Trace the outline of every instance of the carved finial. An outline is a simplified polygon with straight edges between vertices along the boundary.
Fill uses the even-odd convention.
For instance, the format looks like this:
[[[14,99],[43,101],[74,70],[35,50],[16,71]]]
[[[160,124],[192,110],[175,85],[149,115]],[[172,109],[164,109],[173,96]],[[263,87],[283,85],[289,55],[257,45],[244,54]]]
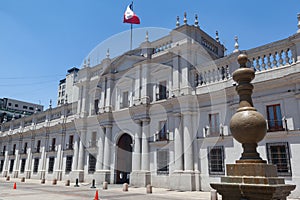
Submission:
[[[299,12],[297,16],[298,20],[298,29],[297,33],[300,33],[300,14]]]
[[[219,35],[217,30],[216,33],[216,37],[215,38],[218,43],[219,41]]]
[[[109,60],[110,56],[110,51],[108,47],[106,54],[106,58],[108,58]]]
[[[49,106],[50,110],[52,107],[52,99],[50,99]]]
[[[246,68],[246,65],[248,61],[248,56],[245,54],[243,53],[239,55],[238,58],[238,63],[240,64],[240,68]]]
[[[176,21],[176,27],[179,27],[180,25],[179,16],[177,16]]]
[[[90,58],[88,58],[87,65],[87,67],[90,67]]]
[[[199,27],[198,15],[196,13],[195,18],[194,26],[196,27]]]
[[[84,68],[87,67],[86,62],[87,64],[86,60],[85,58],[83,66]]]
[[[149,40],[149,35],[147,30],[146,32],[145,41],[148,42]]]
[[[184,12],[184,25],[188,24],[187,23],[187,14],[188,13]]]
[[[233,53],[239,52],[239,47],[238,40],[238,36],[235,36],[235,46],[234,44],[235,51],[234,49]]]

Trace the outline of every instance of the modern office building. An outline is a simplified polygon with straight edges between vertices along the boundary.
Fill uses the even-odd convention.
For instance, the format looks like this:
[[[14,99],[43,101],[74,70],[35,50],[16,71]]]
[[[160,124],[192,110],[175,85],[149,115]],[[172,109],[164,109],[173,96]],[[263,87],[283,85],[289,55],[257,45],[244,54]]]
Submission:
[[[13,119],[17,119],[22,117],[31,115],[36,112],[40,112],[43,111],[43,106],[38,104],[31,103],[13,99],[9,98],[0,98],[0,123],[2,123],[4,121],[9,121]]]
[[[197,18],[194,25],[188,25],[185,17],[183,26],[177,20],[176,27],[169,34],[155,41],[148,41],[148,35],[140,47],[113,58],[107,57],[94,65],[90,64],[91,57],[77,72],[70,87],[79,93],[68,92],[68,102],[59,98],[59,106],[30,116],[1,124],[0,141],[0,170],[2,176],[23,177],[34,179],[59,180],[74,180],[78,177],[80,181],[89,182],[94,178],[99,185],[104,181],[111,183],[122,183],[127,182],[135,186],[143,187],[150,184],[156,187],[165,187],[176,190],[189,191],[211,190],[209,183],[220,181],[220,176],[225,175],[226,163],[233,163],[239,158],[242,151],[241,145],[232,138],[229,128],[229,123],[238,106],[239,100],[232,77],[232,72],[238,68],[237,58],[241,51],[236,43],[234,52],[225,56],[225,46],[221,44],[218,37],[213,38],[199,28]],[[254,87],[253,102],[258,111],[264,115],[269,130],[264,140],[258,144],[258,150],[262,158],[277,166],[278,174],[286,178],[286,182],[300,185],[300,157],[296,155],[300,147],[300,26],[298,32],[285,39],[243,51],[249,58],[248,66],[255,69],[256,77],[253,83]],[[300,198],[300,190],[298,186],[291,196]],[[73,95],[73,101],[69,101],[69,94]],[[68,75],[65,82],[60,85],[68,83]]]

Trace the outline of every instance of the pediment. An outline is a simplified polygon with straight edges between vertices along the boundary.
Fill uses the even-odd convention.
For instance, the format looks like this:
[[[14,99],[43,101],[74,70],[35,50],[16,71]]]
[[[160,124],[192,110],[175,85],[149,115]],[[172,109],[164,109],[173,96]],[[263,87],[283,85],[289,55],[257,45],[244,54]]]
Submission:
[[[133,65],[146,59],[146,58],[142,56],[130,55],[128,55],[124,54],[114,59],[110,65],[104,70],[105,73],[114,72],[118,72],[123,71],[129,69],[133,67]]]

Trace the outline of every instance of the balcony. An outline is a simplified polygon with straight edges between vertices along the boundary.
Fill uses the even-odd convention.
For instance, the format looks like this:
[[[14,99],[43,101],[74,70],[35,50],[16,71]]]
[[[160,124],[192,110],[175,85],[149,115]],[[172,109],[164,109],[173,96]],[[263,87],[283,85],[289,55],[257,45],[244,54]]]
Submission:
[[[204,133],[205,137],[219,137],[221,135],[220,131],[220,127],[214,126],[207,126],[205,127],[204,128]]]
[[[168,97],[168,93],[170,92],[167,91],[165,92],[157,93],[156,95],[156,99],[157,101],[167,99]]]
[[[50,145],[48,151],[49,152],[56,152],[56,146],[54,145]]]
[[[270,132],[283,131],[287,130],[287,123],[283,120],[267,120],[267,132]],[[283,126],[285,125],[286,127]]]
[[[74,150],[74,146],[73,143],[69,144],[67,142],[65,150]]]
[[[41,147],[35,147],[32,152],[35,153],[41,153],[40,148]]]
[[[27,154],[27,149],[22,149],[21,151],[20,149],[20,154]]]
[[[13,156],[11,155],[15,155],[15,150],[11,151],[10,152],[9,150],[8,155]]]
[[[3,151],[1,152],[0,153],[0,157],[4,157],[5,156],[5,152]]]
[[[89,141],[89,143],[88,147],[91,148],[96,148],[97,146],[97,141]]]
[[[164,141],[169,141],[169,132],[168,131],[164,132],[160,131],[161,132],[157,132],[154,136],[154,140],[155,142]]]

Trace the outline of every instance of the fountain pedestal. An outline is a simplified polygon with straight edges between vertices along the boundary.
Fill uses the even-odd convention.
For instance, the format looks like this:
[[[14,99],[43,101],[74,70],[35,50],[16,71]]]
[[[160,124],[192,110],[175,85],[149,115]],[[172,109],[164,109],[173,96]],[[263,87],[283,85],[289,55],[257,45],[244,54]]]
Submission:
[[[238,60],[240,67],[233,74],[233,78],[238,84],[236,89],[240,98],[239,107],[236,113],[232,118],[230,124],[230,129],[233,136],[236,140],[242,144],[243,152],[240,160],[236,160],[236,164],[227,164],[226,166],[227,172],[225,177],[221,177],[221,183],[210,183],[211,187],[215,189],[218,193],[222,195],[222,200],[285,200],[291,191],[295,189],[296,185],[289,185],[285,184],[284,178],[279,178],[277,172],[277,168],[275,165],[267,164],[267,162],[261,159],[256,149],[257,147],[257,143],[265,137],[267,129],[266,122],[263,116],[254,108],[251,96],[253,90],[253,86],[250,82],[254,79],[255,75],[254,70],[246,67],[248,59],[245,54],[240,54]]]

